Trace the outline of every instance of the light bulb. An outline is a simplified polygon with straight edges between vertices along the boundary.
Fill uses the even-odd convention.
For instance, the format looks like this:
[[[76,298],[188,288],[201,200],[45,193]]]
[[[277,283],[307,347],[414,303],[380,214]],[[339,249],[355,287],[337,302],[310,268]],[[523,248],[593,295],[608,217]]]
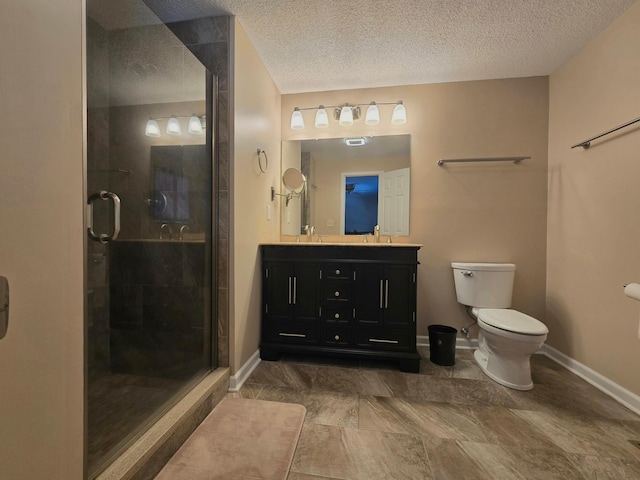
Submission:
[[[299,130],[304,129],[304,120],[302,114],[299,109],[298,107],[295,107],[291,117],[290,129]]]
[[[188,132],[189,134],[198,135],[202,135],[203,133],[202,124],[200,118],[194,114],[190,117],[188,124]]]
[[[353,125],[353,113],[351,107],[347,106],[343,106],[341,110],[339,121],[339,125],[342,126],[349,126]]]
[[[365,119],[365,125],[378,125],[380,122],[379,110],[375,103],[376,102],[372,102],[368,108]]]
[[[318,128],[325,128],[329,126],[329,121],[327,113],[323,105],[320,105],[315,118],[315,127]]]
[[[178,120],[175,116],[172,116],[168,121],[167,126],[166,133],[170,135],[178,136],[182,135],[181,125],[180,124]]]
[[[150,118],[146,124],[145,131],[145,135],[151,137],[159,137],[161,136],[160,129],[158,122]]]
[[[406,110],[404,106],[400,100],[393,110],[391,122],[394,125],[404,125],[407,121]]]

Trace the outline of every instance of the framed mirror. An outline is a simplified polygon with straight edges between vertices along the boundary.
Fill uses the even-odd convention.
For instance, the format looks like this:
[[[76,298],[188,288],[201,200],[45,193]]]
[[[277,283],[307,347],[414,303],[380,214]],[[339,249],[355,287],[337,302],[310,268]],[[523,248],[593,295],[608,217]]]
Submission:
[[[372,233],[375,225],[380,225],[380,233],[384,235],[409,235],[410,181],[410,135],[391,135],[387,136],[354,137],[310,140],[282,141],[282,173],[292,168],[302,173],[305,180],[306,190],[298,197],[292,198],[288,205],[282,202],[282,217],[281,234],[301,235],[305,225],[314,225],[318,233],[325,235],[360,235]],[[286,192],[286,187],[283,183],[281,190]]]

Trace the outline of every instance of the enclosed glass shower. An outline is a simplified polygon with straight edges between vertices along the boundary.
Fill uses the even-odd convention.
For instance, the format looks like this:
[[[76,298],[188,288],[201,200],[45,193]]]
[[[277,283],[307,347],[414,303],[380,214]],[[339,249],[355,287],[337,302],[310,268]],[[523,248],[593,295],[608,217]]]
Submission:
[[[87,469],[91,479],[188,390],[215,366],[213,316],[215,239],[212,226],[213,206],[213,140],[215,80],[193,53],[140,1],[87,0],[86,42],[87,154],[86,168],[87,234],[86,248],[87,294]]]

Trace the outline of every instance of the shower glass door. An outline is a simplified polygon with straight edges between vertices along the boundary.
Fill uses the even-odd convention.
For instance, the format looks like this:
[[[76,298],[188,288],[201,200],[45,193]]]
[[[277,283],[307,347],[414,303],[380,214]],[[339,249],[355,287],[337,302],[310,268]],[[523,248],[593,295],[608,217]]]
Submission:
[[[213,367],[212,330],[212,154],[213,80],[206,68],[141,1],[87,0],[86,40],[87,116],[87,293],[87,456],[89,477],[93,477]]]

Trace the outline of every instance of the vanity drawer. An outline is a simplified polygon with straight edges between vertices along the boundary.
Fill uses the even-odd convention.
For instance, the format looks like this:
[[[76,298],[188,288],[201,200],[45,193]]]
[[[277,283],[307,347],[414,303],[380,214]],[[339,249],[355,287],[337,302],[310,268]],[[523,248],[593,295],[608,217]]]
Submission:
[[[407,330],[389,329],[358,329],[356,332],[356,345],[359,347],[371,348],[379,350],[415,350],[415,335],[412,339],[411,332]]]
[[[327,325],[325,328],[323,338],[323,342],[325,345],[338,346],[347,346],[351,345],[351,337],[352,335],[350,329],[340,326],[331,326]]]
[[[351,265],[344,263],[329,263],[322,266],[323,278],[330,280],[334,280],[349,281],[353,280],[353,269]]]
[[[330,304],[335,303],[349,302],[352,297],[353,286],[351,282],[327,281],[323,287],[323,299]]]
[[[266,327],[263,338],[267,342],[293,344],[316,344],[320,343],[320,330],[318,326],[312,325],[303,325],[296,323],[278,323]]]
[[[326,305],[322,307],[322,317],[324,321],[330,324],[341,323],[347,323],[351,321],[353,317],[353,308],[349,305],[336,305],[334,301],[334,304]]]

